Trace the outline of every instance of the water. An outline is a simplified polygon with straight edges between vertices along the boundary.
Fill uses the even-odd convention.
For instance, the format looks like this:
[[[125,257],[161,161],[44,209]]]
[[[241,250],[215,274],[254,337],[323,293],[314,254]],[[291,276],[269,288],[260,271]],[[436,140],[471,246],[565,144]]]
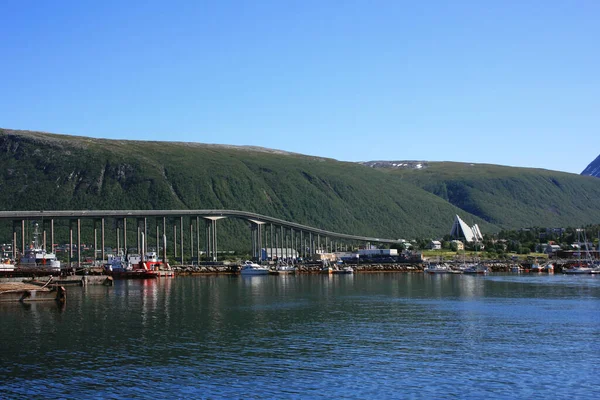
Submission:
[[[319,275],[242,277],[230,276],[181,277],[154,281],[117,281],[114,287],[69,288],[67,304],[62,310],[53,304],[0,304],[0,398],[48,397],[53,398],[378,398],[600,398],[597,377],[600,359],[600,277],[551,275],[432,276],[420,274],[391,273],[329,276]]]

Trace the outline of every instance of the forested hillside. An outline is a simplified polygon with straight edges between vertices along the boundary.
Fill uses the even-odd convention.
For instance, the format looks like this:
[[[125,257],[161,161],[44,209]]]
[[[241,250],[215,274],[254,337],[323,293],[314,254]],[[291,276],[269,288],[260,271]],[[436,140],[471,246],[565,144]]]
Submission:
[[[234,209],[251,211],[338,232],[394,238],[444,235],[449,231],[455,214],[461,211],[442,199],[412,184],[359,164],[273,151],[265,149],[183,143],[104,140],[32,132],[1,130],[0,135],[0,150],[2,166],[0,204],[4,210],[95,209]],[[495,226],[463,213],[467,220],[483,224],[483,230],[495,230]]]
[[[448,233],[456,213],[469,223],[478,223],[484,233],[530,226],[570,226],[600,222],[600,179],[552,171],[476,164],[446,163],[423,163],[423,168],[397,168],[388,163],[363,165],[260,148],[187,143],[108,140],[34,132],[0,129],[0,207],[4,210],[102,209],[233,209],[251,211],[338,232],[393,238],[439,237]]]
[[[418,169],[415,162],[397,161],[382,163],[368,163],[376,169],[388,172],[398,180],[412,183],[471,214],[475,215],[499,227],[506,229],[515,229],[534,226],[551,227],[581,226],[600,222],[600,181],[596,178],[540,169],[521,168],[484,164],[445,162],[422,162]]]

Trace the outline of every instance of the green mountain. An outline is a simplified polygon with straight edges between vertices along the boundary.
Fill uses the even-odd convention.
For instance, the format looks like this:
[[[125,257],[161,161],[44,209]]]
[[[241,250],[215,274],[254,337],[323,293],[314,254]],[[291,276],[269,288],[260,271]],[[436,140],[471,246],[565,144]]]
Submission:
[[[191,143],[108,140],[34,132],[0,129],[0,207],[4,210],[112,209],[234,209],[255,212],[337,232],[392,238],[438,237],[448,233],[456,213],[469,223],[478,223],[485,234],[504,228],[519,228],[525,226],[569,226],[600,222],[600,179],[544,170],[452,163],[426,163],[424,168],[391,167],[391,163],[351,163],[254,147],[210,145]],[[230,221],[220,224],[226,245],[228,232],[241,232],[246,228],[243,222]]]
[[[459,208],[411,183],[400,180],[392,175],[358,164],[252,147],[223,146],[188,143],[107,140],[3,129],[0,133],[1,175],[0,206],[5,210],[96,209],[235,209],[255,212],[337,232],[392,238],[407,238],[437,236],[447,233]],[[461,213],[467,221],[480,223],[484,231],[496,230],[493,226],[478,218]]]
[[[581,226],[600,223],[600,183],[597,178],[541,169],[519,168],[494,165],[450,162],[389,161],[381,162],[375,161],[364,164],[393,176],[400,181],[414,184],[420,187],[470,214],[475,215],[500,228],[509,229],[534,226],[545,227]]]

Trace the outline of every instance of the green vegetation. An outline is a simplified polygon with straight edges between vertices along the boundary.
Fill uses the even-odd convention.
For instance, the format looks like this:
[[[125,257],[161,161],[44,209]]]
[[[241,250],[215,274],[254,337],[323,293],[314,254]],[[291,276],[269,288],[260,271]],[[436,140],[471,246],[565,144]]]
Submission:
[[[583,226],[600,221],[600,182],[598,178],[540,169],[518,168],[494,165],[445,162],[431,162],[423,169],[397,168],[379,168],[400,180],[412,183],[424,189],[470,214],[477,216],[502,229],[513,229],[536,226],[551,227]]]
[[[376,169],[359,164],[249,147],[219,146],[187,143],[108,140],[0,129],[1,170],[0,175],[0,209],[5,210],[99,209],[233,209],[251,211],[337,232],[392,238],[432,238],[447,234],[457,213],[470,224],[478,223],[484,233],[497,233],[502,229],[513,229],[525,226],[571,226],[600,220],[600,179],[544,170],[450,163],[433,163],[421,170],[400,170]],[[250,240],[247,225],[240,221],[221,221],[219,225],[220,245],[243,249]],[[189,227],[183,230],[188,236]]]

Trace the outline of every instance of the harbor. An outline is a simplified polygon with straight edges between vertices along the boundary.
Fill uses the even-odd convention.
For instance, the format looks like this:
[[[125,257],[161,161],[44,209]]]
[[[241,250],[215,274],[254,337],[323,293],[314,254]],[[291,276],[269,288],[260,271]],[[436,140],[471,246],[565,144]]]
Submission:
[[[600,329],[597,313],[600,296],[600,278],[589,275],[491,273],[484,276],[370,272],[346,275],[310,274],[247,277],[228,274],[211,274],[163,279],[115,280],[112,287],[97,285],[66,287],[69,297],[64,308],[52,302],[0,303],[0,334],[11,341],[3,345],[0,366],[4,372],[0,388],[5,397],[152,397],[158,392],[168,391],[173,397],[185,397],[189,390],[213,398],[271,397],[272,393],[284,393],[282,397],[341,398],[369,398],[372,393],[402,393],[402,397],[483,397],[526,398],[532,392],[543,398],[587,398],[597,392],[593,370],[600,362],[600,350],[592,335]],[[578,369],[578,380],[563,380],[562,373]],[[436,375],[437,385],[430,385],[432,375]],[[529,373],[543,367],[544,374]],[[153,371],[152,379],[147,379],[149,369]]]

